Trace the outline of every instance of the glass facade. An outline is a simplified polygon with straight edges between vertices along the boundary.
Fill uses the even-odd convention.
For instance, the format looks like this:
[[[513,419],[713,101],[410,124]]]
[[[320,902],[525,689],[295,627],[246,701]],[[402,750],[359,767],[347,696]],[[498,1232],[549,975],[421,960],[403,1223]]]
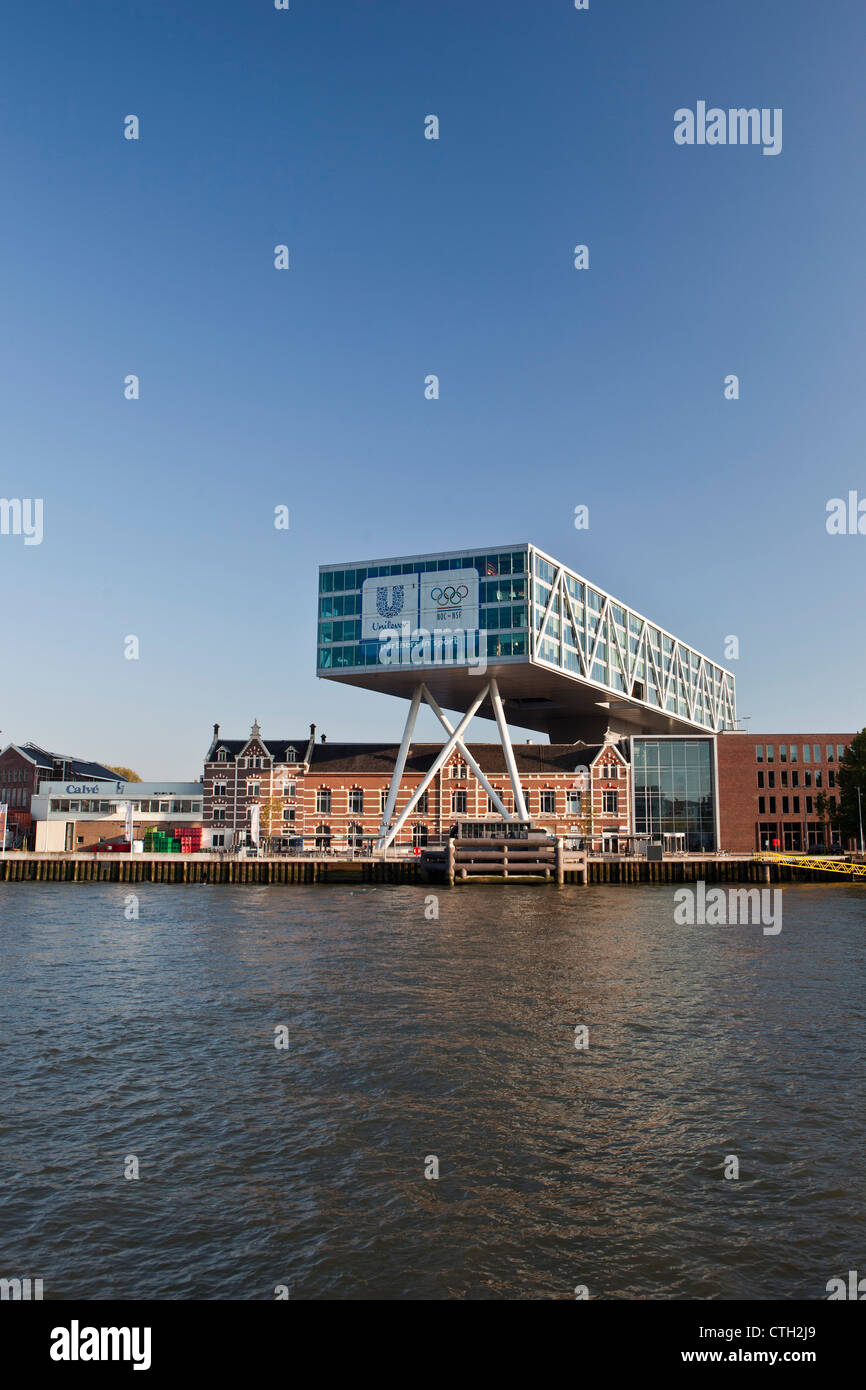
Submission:
[[[475,569],[479,577],[479,628],[487,657],[528,657],[529,585],[529,550],[525,548],[519,550],[461,553],[438,557],[434,556],[360,567],[322,567],[319,574],[317,666],[320,671],[375,666],[379,665],[379,643],[361,640],[361,613],[362,587],[366,579],[407,575],[446,574],[449,570]]]
[[[685,849],[690,852],[714,851],[717,847],[715,808],[713,745],[709,739],[668,739],[635,738],[632,745],[633,761],[634,830],[664,844],[663,835],[681,833],[685,836]]]
[[[647,705],[715,731],[735,725],[735,687],[732,675],[571,571],[533,550],[533,629],[535,658],[613,691],[622,692]]]
[[[317,668],[320,675],[339,670],[363,671],[386,664],[474,664],[471,658],[523,660],[642,704],[670,729],[670,718],[710,732],[736,726],[734,675],[529,544],[507,550],[430,554],[369,563],[321,567],[319,574]],[[447,636],[449,640],[433,657],[422,640],[412,653],[412,632]]]

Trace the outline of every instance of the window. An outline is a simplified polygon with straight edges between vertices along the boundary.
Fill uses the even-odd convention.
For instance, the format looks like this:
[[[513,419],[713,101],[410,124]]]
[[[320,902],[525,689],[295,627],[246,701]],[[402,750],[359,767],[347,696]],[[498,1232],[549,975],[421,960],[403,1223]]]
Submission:
[[[791,787],[799,787],[799,773],[797,769],[791,771]]]
[[[349,823],[347,838],[347,843],[350,848],[361,849],[363,845],[363,827],[361,823],[357,822]]]
[[[811,745],[807,744],[803,744],[803,762],[810,762]]]
[[[804,785],[809,788],[812,784],[812,773],[811,769],[804,769]]]
[[[820,762],[820,745],[813,745],[813,762],[818,763]]]
[[[762,769],[757,772],[757,788],[763,788],[765,784],[764,779],[764,773]]]
[[[774,788],[776,784],[775,779],[775,771],[771,770],[767,774],[767,786],[770,788]]]
[[[282,812],[282,817],[283,821],[293,822],[296,817],[296,812],[294,807],[283,807]]]
[[[212,818],[214,822],[226,822],[226,809],[223,807],[214,807],[212,814]]]
[[[834,745],[826,745],[826,762],[834,762]]]
[[[247,782],[247,795],[251,797],[258,798],[260,794],[260,784],[257,780],[256,782]]]
[[[784,763],[787,762],[787,745],[780,745],[779,754],[780,762]]]
[[[800,800],[799,796],[792,797],[792,807],[794,815],[800,813]]]
[[[379,794],[380,805],[379,807],[380,813],[384,813],[386,807],[388,795],[388,791],[383,789]]]
[[[844,757],[845,751],[845,745],[836,745],[837,761],[842,761]]]
[[[813,800],[814,802],[813,796],[807,796],[805,799],[805,808],[807,814],[812,814],[814,809]]]
[[[426,824],[420,823],[415,823],[412,828],[412,842],[414,847],[425,848],[428,843],[428,828]]]
[[[787,768],[781,772],[781,787],[788,787],[788,773]]]
[[[350,814],[362,814],[364,809],[364,794],[362,789],[352,788],[349,792],[349,804],[348,808]]]
[[[551,790],[544,790],[540,792],[540,815],[554,815],[556,810],[555,801],[555,792]],[[614,799],[616,798],[616,793],[613,793]]]
[[[782,798],[782,813],[785,814],[790,813],[789,798],[790,797],[784,796]]]
[[[566,794],[566,811],[568,815],[580,815],[581,811],[581,793],[579,790],[569,789]]]
[[[603,813],[608,814],[616,814],[618,810],[618,793],[615,791],[606,791],[603,791]]]
[[[466,814],[467,806],[467,793],[463,790],[452,792],[451,797],[451,808],[452,814]]]
[[[293,780],[292,782],[285,782],[283,789],[283,795],[287,797],[296,797],[296,784]]]
[[[464,764],[456,763],[451,768],[451,777],[455,779],[465,779],[467,776],[467,768]]]
[[[331,810],[331,790],[328,788],[318,788],[316,794],[316,812],[319,814],[330,814]],[[328,828],[329,843],[330,841],[330,829]]]
[[[293,746],[289,746],[286,750],[285,759],[286,763],[292,763],[297,761],[297,755],[296,750]]]
[[[764,760],[764,750],[763,745],[756,745],[756,761],[761,764]]]
[[[331,846],[331,833],[330,826],[326,824],[321,824],[316,827],[315,834],[315,848],[318,850],[329,850]]]
[[[223,748],[219,748],[217,755],[217,760],[222,761],[226,761],[228,757],[227,751]]]
[[[795,764],[798,760],[798,746],[791,745],[789,749],[790,757],[790,762]]]
[[[828,769],[828,788],[833,789],[836,785],[836,778],[835,769]]]
[[[814,784],[816,788],[822,788],[822,769],[819,768],[815,770]]]
[[[774,745],[766,745],[766,762],[774,762]]]
[[[213,788],[213,797],[224,797],[226,794],[226,783],[214,783]]]
[[[758,807],[759,815],[766,815],[766,798],[762,796],[758,798]]]
[[[426,789],[419,798],[414,809],[415,814],[428,814],[428,792]]]
[[[214,833],[212,837],[212,847],[217,848],[223,848],[225,843],[225,833]]]
[[[776,814],[776,797],[769,797],[769,805],[768,809],[770,814]]]
[[[495,815],[499,814],[498,809],[492,798],[488,795],[487,800],[487,815]]]

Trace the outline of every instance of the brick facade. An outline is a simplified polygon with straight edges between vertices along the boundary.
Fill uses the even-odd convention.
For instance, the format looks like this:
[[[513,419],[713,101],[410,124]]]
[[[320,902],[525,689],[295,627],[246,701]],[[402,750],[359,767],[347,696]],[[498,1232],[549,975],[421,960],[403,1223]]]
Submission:
[[[852,741],[854,734],[751,734],[728,732],[717,735],[719,809],[721,846],[731,853],[750,853],[757,849],[772,848],[777,840],[779,850],[807,850],[822,845],[830,849],[834,837],[816,810],[817,797],[822,793],[833,801],[839,797],[834,783],[841,752]]]
[[[316,743],[313,725],[309,739],[266,740],[255,724],[248,740],[221,740],[217,725],[204,765],[204,825],[214,846],[229,848],[246,839],[252,807],[259,804],[263,834],[267,815],[271,815],[271,832],[286,850],[297,837],[305,847],[342,851],[367,845],[378,832],[398,750],[396,745]],[[631,783],[627,741],[595,745],[517,744],[514,751],[530,818],[540,827],[572,840],[583,838],[600,851],[630,825]],[[455,750],[430,783],[425,799],[398,833],[397,846],[440,842],[458,820],[502,819],[459,751]],[[500,744],[469,744],[469,750],[510,812],[514,811],[513,794]],[[394,814],[395,820],[437,757],[441,745],[415,744],[410,750]]]

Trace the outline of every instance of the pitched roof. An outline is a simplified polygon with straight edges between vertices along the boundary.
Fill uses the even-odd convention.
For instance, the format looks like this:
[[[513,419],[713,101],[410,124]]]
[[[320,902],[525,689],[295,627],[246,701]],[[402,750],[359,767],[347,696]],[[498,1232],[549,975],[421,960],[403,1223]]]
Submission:
[[[399,751],[397,744],[351,743],[328,742],[315,744],[311,763],[310,776],[317,773],[391,774]],[[604,744],[513,744],[518,772],[535,775],[571,773],[579,766],[591,764]],[[504,750],[499,743],[471,744],[466,745],[484,773],[508,773]],[[406,773],[423,773],[429,770],[442,748],[441,744],[414,743],[410,748],[406,764]]]
[[[64,754],[48,751],[31,742],[19,746],[21,751],[33,759],[38,767],[52,770],[57,762],[66,764],[71,777],[102,780],[117,780],[118,774],[105,765]]]
[[[275,739],[259,737],[259,741],[271,757],[280,762],[284,758],[287,748],[294,747],[299,760],[303,760],[304,752],[309,742],[309,734],[298,738]],[[251,741],[250,735],[242,739],[228,739],[220,737],[212,744],[211,757],[212,762],[219,749],[224,748],[233,757],[238,757]]]

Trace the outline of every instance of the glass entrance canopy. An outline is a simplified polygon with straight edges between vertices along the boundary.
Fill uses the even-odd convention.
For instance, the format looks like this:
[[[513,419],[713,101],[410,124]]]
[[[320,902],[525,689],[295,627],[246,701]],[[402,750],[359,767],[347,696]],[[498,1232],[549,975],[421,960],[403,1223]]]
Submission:
[[[608,725],[630,733],[716,732],[736,725],[734,675],[529,543],[492,549],[449,552],[322,566],[319,572],[317,675],[409,698],[420,680],[444,708],[464,712],[480,689],[479,678],[496,676],[509,723],[547,733],[556,742],[596,734]],[[491,717],[484,705],[478,713]]]

